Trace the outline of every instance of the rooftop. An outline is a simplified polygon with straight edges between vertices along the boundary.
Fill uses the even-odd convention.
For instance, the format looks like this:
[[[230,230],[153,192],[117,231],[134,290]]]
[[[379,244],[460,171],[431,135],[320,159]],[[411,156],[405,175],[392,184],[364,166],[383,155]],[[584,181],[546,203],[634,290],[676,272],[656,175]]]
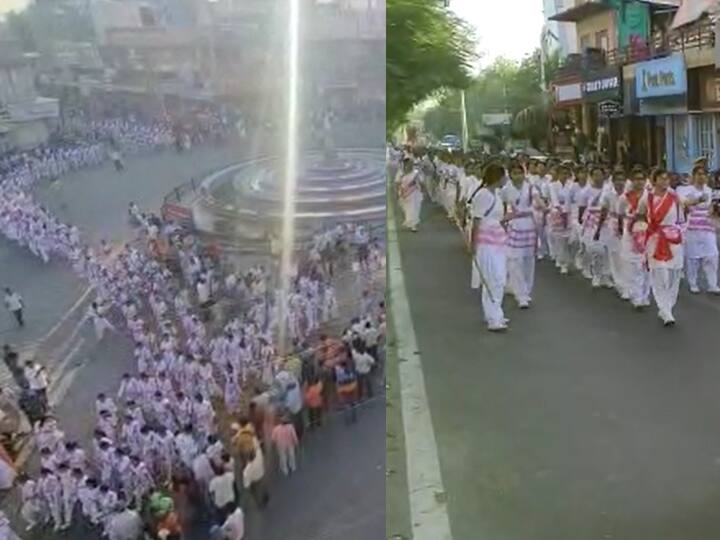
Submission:
[[[612,10],[612,7],[607,0],[576,0],[575,5],[550,17],[549,20],[560,22],[578,22],[591,16]]]

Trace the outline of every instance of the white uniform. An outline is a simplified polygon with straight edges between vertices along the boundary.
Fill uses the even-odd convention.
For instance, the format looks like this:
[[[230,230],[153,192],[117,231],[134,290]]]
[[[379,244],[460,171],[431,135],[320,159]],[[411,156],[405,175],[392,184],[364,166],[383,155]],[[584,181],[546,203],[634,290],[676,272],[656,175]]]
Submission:
[[[695,186],[691,186],[682,192],[681,202],[690,202],[703,201],[689,207],[687,211],[687,218],[685,238],[686,276],[691,292],[699,292],[698,277],[699,271],[702,267],[709,292],[720,292],[718,285],[718,255],[717,238],[714,224],[711,219],[712,201],[712,190],[706,186],[699,188]]]
[[[601,198],[601,206],[607,213],[601,232],[601,239],[605,247],[607,254],[609,271],[614,285],[619,295],[624,299],[628,299],[627,288],[625,281],[625,275],[622,262],[621,245],[620,217],[621,213],[619,207],[621,194],[612,187],[605,190]]]
[[[582,194],[579,205],[585,208],[583,216],[582,239],[588,258],[588,273],[592,281],[593,287],[613,286],[609,275],[607,250],[605,245],[600,237],[596,238],[599,229],[602,206],[602,197],[605,189],[592,186],[587,186]]]
[[[535,266],[535,256],[537,249],[537,232],[536,225],[533,215],[533,208],[538,196],[535,188],[526,180],[519,187],[509,182],[503,188],[503,198],[508,206],[510,212],[507,230],[508,235],[506,251],[507,255],[508,277],[510,288],[521,308],[527,306],[531,300],[534,282]]]
[[[571,262],[570,257],[569,242],[571,230],[570,219],[570,208],[571,182],[567,180],[564,184],[557,179],[547,185],[547,191],[550,204],[548,219],[549,224],[548,231],[548,245],[556,265],[564,275],[567,273]]]
[[[649,273],[646,266],[645,241],[644,222],[635,222],[639,202],[644,192],[636,192],[628,191],[621,196],[617,207],[624,217],[624,223],[621,241],[621,257],[623,268],[626,293],[634,307],[650,306],[650,288]]]
[[[677,299],[684,259],[683,241],[681,227],[681,218],[682,212],[677,195],[669,189],[665,194],[658,196],[649,191],[644,195],[639,204],[639,211],[647,216],[648,227],[646,253],[650,275],[651,289],[659,310],[658,316],[666,323],[674,322],[672,311]]]
[[[502,303],[507,277],[506,233],[500,222],[503,217],[503,204],[499,189],[482,188],[474,195],[471,206],[471,217],[480,221],[473,239],[474,253],[474,260],[472,270],[471,288],[482,288],[482,302],[485,319],[490,329],[498,329],[506,327],[506,321],[502,308]]]
[[[398,183],[400,204],[403,210],[405,218],[403,226],[413,229],[419,225],[423,196],[422,190],[420,184],[420,174],[418,170],[413,170],[408,173],[403,174],[401,173],[396,181]]]

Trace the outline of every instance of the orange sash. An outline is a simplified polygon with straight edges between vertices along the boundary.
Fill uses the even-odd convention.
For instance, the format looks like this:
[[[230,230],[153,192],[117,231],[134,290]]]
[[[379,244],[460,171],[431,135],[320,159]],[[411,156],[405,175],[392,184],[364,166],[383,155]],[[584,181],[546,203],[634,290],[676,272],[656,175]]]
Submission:
[[[655,260],[664,262],[672,260],[672,256],[671,245],[679,245],[682,239],[680,231],[672,226],[662,225],[662,222],[674,204],[678,204],[677,198],[672,192],[667,192],[656,206],[654,201],[654,197],[652,193],[648,193],[648,227],[645,238],[649,239],[652,235],[657,234],[658,239],[653,256]]]

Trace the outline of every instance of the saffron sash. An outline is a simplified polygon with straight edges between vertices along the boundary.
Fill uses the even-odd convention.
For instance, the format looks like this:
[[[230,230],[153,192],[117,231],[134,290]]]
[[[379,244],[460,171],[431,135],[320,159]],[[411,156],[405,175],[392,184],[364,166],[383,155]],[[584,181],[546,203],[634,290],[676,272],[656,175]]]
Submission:
[[[678,199],[672,192],[666,192],[660,201],[656,204],[652,193],[648,193],[648,228],[646,232],[646,240],[656,234],[658,238],[653,255],[653,258],[658,261],[665,262],[672,260],[673,257],[671,249],[671,245],[677,245],[681,243],[682,237],[680,230],[676,225],[662,225],[662,222],[669,212],[673,205],[678,205]]]

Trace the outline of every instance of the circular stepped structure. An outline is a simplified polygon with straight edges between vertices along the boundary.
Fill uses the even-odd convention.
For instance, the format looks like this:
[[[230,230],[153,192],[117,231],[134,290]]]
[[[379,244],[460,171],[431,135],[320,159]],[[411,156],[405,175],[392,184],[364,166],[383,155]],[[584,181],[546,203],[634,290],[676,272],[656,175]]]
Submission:
[[[308,239],[318,228],[341,222],[362,222],[374,227],[384,227],[386,215],[386,180],[384,151],[376,150],[353,150],[338,150],[334,156],[328,157],[320,153],[309,153],[301,156],[296,184],[295,216],[296,236],[298,243]],[[210,236],[227,247],[233,246],[238,249],[252,251],[262,248],[266,249],[270,232],[279,235],[282,221],[284,171],[281,158],[268,157],[231,165],[213,173],[202,180],[201,195],[195,202],[192,209],[195,226],[200,232]]]

